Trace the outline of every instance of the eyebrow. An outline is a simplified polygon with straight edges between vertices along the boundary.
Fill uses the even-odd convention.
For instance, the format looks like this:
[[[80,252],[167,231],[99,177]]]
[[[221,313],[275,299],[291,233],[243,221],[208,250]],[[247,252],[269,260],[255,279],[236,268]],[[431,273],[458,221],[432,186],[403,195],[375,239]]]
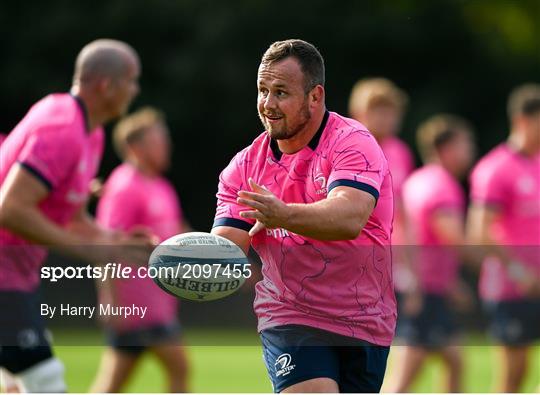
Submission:
[[[280,83],[272,84],[268,84],[271,86],[275,88],[286,88],[287,86],[286,84],[279,82]],[[263,81],[259,80],[258,81],[258,86],[262,85],[261,82]]]

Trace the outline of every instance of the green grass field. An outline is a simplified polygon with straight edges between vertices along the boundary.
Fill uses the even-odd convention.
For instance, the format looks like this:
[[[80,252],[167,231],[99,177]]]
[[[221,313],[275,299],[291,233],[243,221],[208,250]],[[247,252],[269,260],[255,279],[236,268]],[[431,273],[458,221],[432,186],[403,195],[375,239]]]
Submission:
[[[256,336],[251,332],[187,332],[185,340],[187,344],[194,344],[188,347],[188,353],[191,363],[191,373],[190,388],[194,392],[272,392],[262,359],[261,350]],[[60,335],[56,334],[57,344],[63,344],[54,348],[56,352],[66,365],[66,375],[70,392],[86,392],[95,374],[102,349],[102,346],[81,346],[65,344],[81,344],[81,338],[85,338],[87,344],[97,344],[99,338],[95,334],[71,332]],[[495,373],[494,368],[495,355],[491,346],[464,346],[465,360],[465,392],[489,392],[491,388],[491,379]],[[156,361],[149,354],[143,360],[125,392],[165,392],[165,379]],[[443,379],[440,361],[434,357],[426,364],[426,368],[414,387],[414,392],[440,392]],[[523,391],[532,393],[540,381],[540,344],[534,348],[531,358],[531,367]],[[221,346],[206,346],[202,344],[217,344],[216,337],[219,336],[219,344],[228,344]],[[387,379],[391,376],[394,366],[388,366]]]

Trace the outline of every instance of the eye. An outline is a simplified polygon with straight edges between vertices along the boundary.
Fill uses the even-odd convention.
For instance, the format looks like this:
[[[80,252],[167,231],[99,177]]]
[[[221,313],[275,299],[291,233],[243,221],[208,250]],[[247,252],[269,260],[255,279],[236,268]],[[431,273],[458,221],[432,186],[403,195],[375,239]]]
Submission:
[[[286,95],[286,92],[282,90],[278,90],[276,94],[277,94],[278,97],[282,97]]]
[[[263,87],[260,87],[259,90],[259,94],[263,96],[266,96],[268,93],[268,89]]]

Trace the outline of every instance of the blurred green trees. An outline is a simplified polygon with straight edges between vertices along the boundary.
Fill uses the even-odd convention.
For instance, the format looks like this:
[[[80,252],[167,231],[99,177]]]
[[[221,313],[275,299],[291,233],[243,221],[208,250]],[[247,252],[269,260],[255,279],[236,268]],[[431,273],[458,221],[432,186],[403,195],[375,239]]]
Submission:
[[[129,41],[139,52],[143,61],[142,93],[133,107],[149,104],[160,107],[167,113],[176,148],[172,177],[180,193],[189,218],[200,229],[207,229],[212,222],[218,173],[236,152],[251,141],[261,130],[256,111],[256,71],[260,57],[269,44],[275,40],[297,37],[313,42],[325,57],[327,69],[327,102],[329,108],[345,114],[350,87],[359,77],[386,75],[409,92],[411,101],[403,132],[404,138],[412,143],[415,128],[422,119],[438,111],[456,112],[470,119],[476,127],[481,151],[487,150],[505,137],[507,130],[505,104],[508,93],[516,85],[529,80],[540,81],[540,2],[536,0],[437,0],[351,1],[240,0],[236,1],[169,0],[29,1],[23,2],[0,1],[0,54],[1,96],[0,131],[9,131],[37,99],[50,92],[69,89],[75,55],[82,46],[95,38],[110,37]],[[101,171],[105,176],[118,161],[109,148]]]

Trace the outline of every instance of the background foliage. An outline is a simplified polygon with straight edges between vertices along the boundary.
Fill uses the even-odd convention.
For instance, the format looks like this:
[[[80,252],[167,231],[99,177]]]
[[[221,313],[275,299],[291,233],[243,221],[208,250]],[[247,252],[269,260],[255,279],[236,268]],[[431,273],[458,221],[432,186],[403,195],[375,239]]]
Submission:
[[[35,101],[50,92],[69,90],[74,59],[82,46],[95,38],[110,37],[129,41],[139,52],[143,61],[142,93],[133,106],[155,105],[167,113],[176,149],[171,177],[179,191],[187,216],[199,230],[208,230],[212,223],[218,174],[236,152],[251,142],[262,131],[256,112],[256,72],[260,56],[272,41],[295,37],[313,42],[325,57],[327,69],[327,102],[329,109],[346,114],[349,90],[357,78],[381,75],[392,79],[410,94],[411,100],[402,135],[412,143],[415,128],[422,119],[438,111],[454,112],[469,118],[477,128],[480,151],[484,152],[503,139],[507,133],[506,98],[512,87],[529,80],[540,82],[540,2],[535,0],[438,0],[350,1],[240,0],[236,1],[166,0],[112,0],[76,1],[63,0],[35,1],[0,1],[0,87],[0,130],[8,133]],[[109,147],[100,173],[106,176],[117,162]]]

